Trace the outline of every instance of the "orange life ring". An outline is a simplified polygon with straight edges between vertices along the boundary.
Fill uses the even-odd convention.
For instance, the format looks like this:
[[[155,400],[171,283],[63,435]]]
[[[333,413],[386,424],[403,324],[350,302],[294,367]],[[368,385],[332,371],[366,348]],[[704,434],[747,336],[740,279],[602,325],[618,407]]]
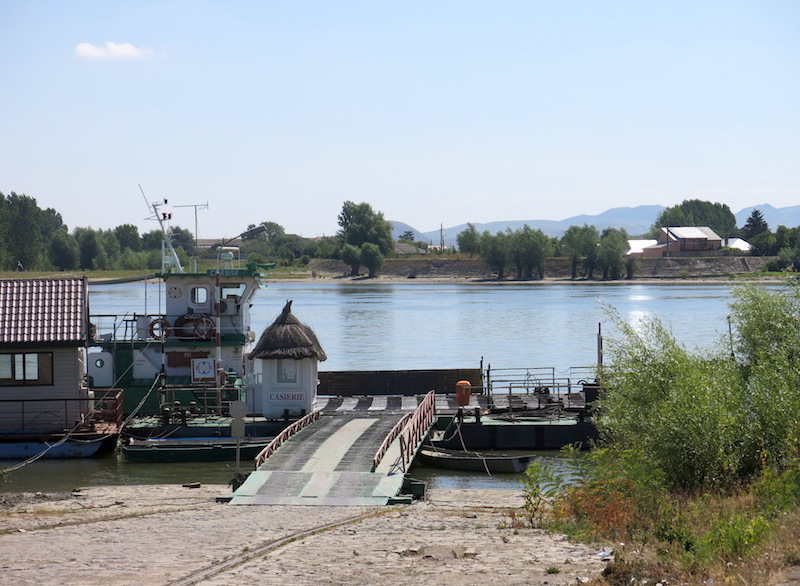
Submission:
[[[166,339],[169,337],[171,330],[170,324],[166,318],[160,317],[151,321],[149,328],[149,333],[151,338]]]
[[[207,315],[199,315],[194,320],[194,333],[196,338],[202,340],[211,340],[215,335],[215,325],[213,320]]]

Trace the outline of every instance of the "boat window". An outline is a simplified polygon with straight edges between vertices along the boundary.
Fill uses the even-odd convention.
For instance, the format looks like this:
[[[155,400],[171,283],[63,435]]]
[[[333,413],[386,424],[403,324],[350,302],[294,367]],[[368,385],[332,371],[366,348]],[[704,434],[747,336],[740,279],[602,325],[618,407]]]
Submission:
[[[191,291],[191,297],[192,303],[199,305],[204,304],[208,301],[208,290],[203,287],[193,287]]]
[[[0,354],[0,385],[5,386],[36,385],[53,385],[53,354],[48,352],[40,353],[18,353]]]
[[[292,383],[297,383],[297,361],[289,359],[279,359],[277,367],[277,383],[281,384]]]

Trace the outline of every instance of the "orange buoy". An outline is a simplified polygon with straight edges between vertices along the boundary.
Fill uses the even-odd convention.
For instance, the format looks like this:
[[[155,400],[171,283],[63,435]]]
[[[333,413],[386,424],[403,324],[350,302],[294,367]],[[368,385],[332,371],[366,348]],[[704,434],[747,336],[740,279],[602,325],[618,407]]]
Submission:
[[[465,406],[469,405],[471,396],[471,385],[470,381],[465,380],[461,380],[456,383],[456,401],[457,405],[461,406]]]

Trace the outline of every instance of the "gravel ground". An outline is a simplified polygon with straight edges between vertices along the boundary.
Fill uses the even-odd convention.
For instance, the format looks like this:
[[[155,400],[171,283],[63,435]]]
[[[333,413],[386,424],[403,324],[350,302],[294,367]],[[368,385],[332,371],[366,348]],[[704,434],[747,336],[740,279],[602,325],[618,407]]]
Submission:
[[[8,584],[417,584],[423,580],[445,585],[483,584],[496,580],[506,584],[586,584],[599,576],[606,564],[599,555],[601,548],[570,543],[565,537],[522,527],[512,513],[522,505],[521,494],[511,490],[431,490],[424,500],[404,507],[233,506],[216,502],[216,496],[230,494],[226,486],[185,487],[170,485],[93,487],[62,495],[0,493],[0,583]]]

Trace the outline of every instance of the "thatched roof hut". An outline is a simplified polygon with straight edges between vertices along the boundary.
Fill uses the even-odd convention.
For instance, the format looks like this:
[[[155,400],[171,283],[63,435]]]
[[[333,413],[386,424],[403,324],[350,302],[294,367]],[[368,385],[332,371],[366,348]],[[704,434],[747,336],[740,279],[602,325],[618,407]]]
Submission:
[[[291,312],[292,301],[289,300],[274,323],[264,330],[253,351],[247,357],[251,359],[290,359],[299,360],[307,358],[315,358],[320,361],[325,361],[327,357],[312,329],[298,320]]]

